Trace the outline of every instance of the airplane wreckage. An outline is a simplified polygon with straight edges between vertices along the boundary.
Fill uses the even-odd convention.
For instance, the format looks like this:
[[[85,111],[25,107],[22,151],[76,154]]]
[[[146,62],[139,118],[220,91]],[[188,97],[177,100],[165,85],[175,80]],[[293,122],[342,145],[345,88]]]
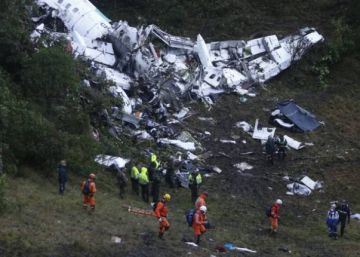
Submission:
[[[34,42],[38,42],[43,34],[47,35],[55,40],[66,38],[74,55],[91,61],[91,66],[98,74],[115,83],[110,88],[111,93],[116,97],[122,98],[124,104],[122,111],[115,107],[111,116],[132,124],[138,129],[141,118],[137,111],[136,105],[146,105],[151,106],[151,115],[157,117],[146,121],[146,129],[156,140],[164,136],[151,134],[152,127],[159,131],[164,127],[162,121],[168,117],[180,119],[186,115],[187,109],[182,106],[187,100],[200,99],[208,104],[212,104],[214,95],[226,92],[233,92],[243,95],[254,95],[252,91],[253,85],[267,81],[289,67],[293,61],[299,60],[306,51],[314,44],[323,41],[323,37],[313,28],[304,28],[299,30],[298,34],[289,36],[279,40],[277,36],[273,35],[250,40],[235,40],[206,43],[200,34],[196,40],[184,37],[170,35],[155,25],[137,28],[128,25],[126,21],[112,22],[107,18],[88,0],[37,0],[42,16],[32,18],[37,27],[30,36]],[[167,139],[166,143],[174,144],[185,149],[195,149],[194,145],[185,145],[179,140],[173,140]],[[144,138],[148,137],[148,132],[137,130],[136,135]]]

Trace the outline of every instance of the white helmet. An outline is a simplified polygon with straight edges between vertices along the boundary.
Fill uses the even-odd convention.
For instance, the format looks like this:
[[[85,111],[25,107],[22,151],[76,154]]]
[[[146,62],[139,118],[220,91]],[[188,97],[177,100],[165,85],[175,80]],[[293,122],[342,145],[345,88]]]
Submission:
[[[277,204],[282,205],[282,200],[281,199],[277,199],[276,202]]]
[[[200,211],[206,213],[207,209],[207,207],[203,205],[203,206],[200,207]]]

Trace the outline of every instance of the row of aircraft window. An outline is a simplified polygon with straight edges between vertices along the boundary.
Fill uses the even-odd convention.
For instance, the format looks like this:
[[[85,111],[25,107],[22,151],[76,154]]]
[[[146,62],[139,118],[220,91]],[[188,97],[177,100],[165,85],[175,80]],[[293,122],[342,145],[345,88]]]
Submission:
[[[69,9],[71,6],[71,4],[69,3],[64,7],[67,9]],[[75,13],[79,11],[79,9],[78,8],[74,8],[72,11]],[[58,0],[58,4],[62,4],[64,1],[65,0]]]

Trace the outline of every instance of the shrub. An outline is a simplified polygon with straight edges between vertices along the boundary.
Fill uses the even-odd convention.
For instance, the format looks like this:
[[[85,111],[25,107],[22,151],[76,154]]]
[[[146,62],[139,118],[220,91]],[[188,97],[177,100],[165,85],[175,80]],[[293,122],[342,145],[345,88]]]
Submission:
[[[321,88],[327,88],[327,83],[328,77],[330,74],[331,67],[342,60],[343,56],[350,52],[354,47],[354,43],[351,37],[351,30],[349,26],[345,23],[343,19],[332,20],[332,24],[334,28],[334,38],[331,42],[327,44],[326,50],[321,59],[311,69],[317,74]]]
[[[21,86],[24,95],[47,109],[48,112],[54,105],[64,105],[66,101],[73,100],[77,90],[80,84],[80,80],[76,72],[76,67],[74,62],[72,56],[64,51],[63,47],[59,46],[41,49],[28,60],[24,63],[24,67]]]

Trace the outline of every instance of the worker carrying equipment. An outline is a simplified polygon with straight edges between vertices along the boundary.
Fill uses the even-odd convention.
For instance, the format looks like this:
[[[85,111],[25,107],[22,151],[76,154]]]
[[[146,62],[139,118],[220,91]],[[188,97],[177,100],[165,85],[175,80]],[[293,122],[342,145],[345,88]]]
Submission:
[[[163,239],[163,235],[165,231],[166,231],[170,228],[170,224],[167,219],[168,210],[167,207],[167,201],[168,203],[171,199],[171,198],[170,194],[166,193],[158,203],[156,203],[156,207],[154,213],[157,218],[159,222],[159,232],[158,237],[161,239]]]
[[[96,203],[94,195],[96,192],[95,177],[96,177],[94,173],[91,173],[86,181],[83,181],[80,186],[83,196],[83,208],[86,209],[90,204],[90,210],[93,211],[95,210],[95,205]]]
[[[195,212],[193,220],[193,225],[192,225],[194,232],[194,236],[196,244],[199,244],[200,242],[200,236],[206,232],[206,228],[205,226],[207,222],[206,219],[207,206],[200,206],[198,210]]]

